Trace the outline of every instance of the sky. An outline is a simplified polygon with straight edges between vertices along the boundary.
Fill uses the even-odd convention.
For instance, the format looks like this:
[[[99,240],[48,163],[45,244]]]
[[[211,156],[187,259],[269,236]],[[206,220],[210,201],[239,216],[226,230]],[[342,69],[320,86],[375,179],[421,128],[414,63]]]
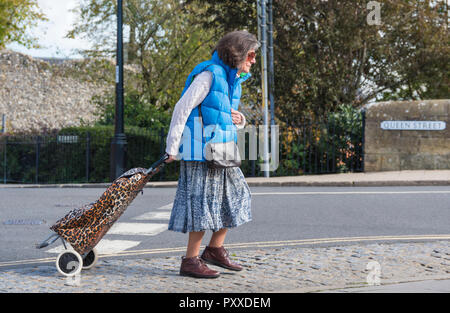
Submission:
[[[37,0],[38,4],[41,10],[47,17],[49,21],[40,23],[37,26],[30,30],[30,34],[32,34],[38,39],[38,43],[43,47],[39,49],[29,49],[17,44],[11,44],[7,45],[8,49],[27,54],[34,57],[74,58],[82,57],[75,53],[73,49],[80,49],[89,47],[89,43],[81,39],[72,39],[64,38],[67,33],[71,28],[71,26],[77,17],[69,10],[77,6],[78,0]]]

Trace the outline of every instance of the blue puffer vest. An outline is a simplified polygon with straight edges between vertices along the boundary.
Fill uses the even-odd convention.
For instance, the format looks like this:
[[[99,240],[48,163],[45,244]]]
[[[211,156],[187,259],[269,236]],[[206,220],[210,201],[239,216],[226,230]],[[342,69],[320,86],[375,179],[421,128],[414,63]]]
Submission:
[[[212,84],[209,93],[201,104],[201,110],[204,128],[204,132],[199,117],[198,106],[192,110],[187,120],[183,135],[181,141],[179,151],[181,155],[181,159],[187,161],[205,161],[203,153],[204,146],[206,142],[225,142],[233,140],[237,142],[236,126],[232,123],[231,108],[238,110],[241,94],[241,83],[251,77],[251,73],[243,73],[237,78],[237,68],[231,68],[222,61],[219,57],[216,50],[211,59],[198,64],[189,75],[186,81],[181,97],[186,91],[196,75],[206,70],[212,72],[213,76]]]

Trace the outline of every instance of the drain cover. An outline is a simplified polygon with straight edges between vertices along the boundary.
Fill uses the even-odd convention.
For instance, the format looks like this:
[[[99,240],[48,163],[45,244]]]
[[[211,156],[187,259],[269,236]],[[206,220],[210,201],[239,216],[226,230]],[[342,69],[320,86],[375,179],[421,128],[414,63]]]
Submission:
[[[44,224],[47,222],[44,220],[38,220],[20,219],[10,219],[12,220],[7,220],[2,223],[5,225],[39,225]]]

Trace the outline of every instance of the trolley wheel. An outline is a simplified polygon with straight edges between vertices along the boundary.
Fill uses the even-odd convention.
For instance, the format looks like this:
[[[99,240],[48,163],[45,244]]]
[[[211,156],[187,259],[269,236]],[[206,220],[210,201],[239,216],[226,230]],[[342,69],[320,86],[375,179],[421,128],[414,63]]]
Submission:
[[[56,260],[56,267],[59,273],[65,276],[69,277],[74,276],[80,273],[82,269],[83,261],[79,253],[75,251],[66,251],[61,252],[58,256]]]
[[[95,248],[91,250],[91,251],[84,255],[83,260],[83,264],[82,269],[85,270],[92,269],[90,268],[94,267],[98,260],[98,254]]]

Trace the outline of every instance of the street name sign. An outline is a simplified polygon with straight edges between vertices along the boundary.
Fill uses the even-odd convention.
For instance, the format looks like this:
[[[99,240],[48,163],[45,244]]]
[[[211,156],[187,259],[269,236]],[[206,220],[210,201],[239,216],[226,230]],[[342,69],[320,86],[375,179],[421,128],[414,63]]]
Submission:
[[[425,130],[427,131],[436,130],[434,131],[443,130],[446,128],[446,122],[442,121],[382,121],[380,125],[381,129],[386,130]]]

